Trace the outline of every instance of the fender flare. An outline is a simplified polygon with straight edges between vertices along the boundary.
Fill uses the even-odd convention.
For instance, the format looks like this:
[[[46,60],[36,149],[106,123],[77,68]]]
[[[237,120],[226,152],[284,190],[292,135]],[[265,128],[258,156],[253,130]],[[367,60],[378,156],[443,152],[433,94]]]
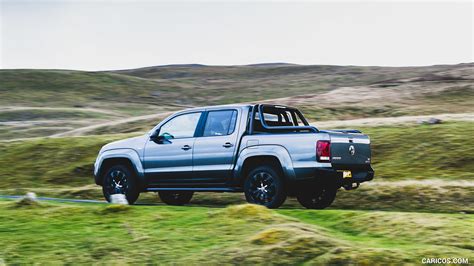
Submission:
[[[296,175],[293,167],[293,163],[290,155],[288,151],[283,146],[277,145],[258,145],[244,148],[240,153],[237,160],[234,170],[234,179],[238,180],[242,178],[242,174],[243,166],[246,160],[253,157],[265,156],[269,156],[274,157],[280,162],[284,176],[289,179],[295,179]]]
[[[133,168],[140,182],[143,183],[144,179],[144,169],[138,153],[134,149],[125,148],[121,149],[117,149],[107,150],[103,152],[98,156],[94,165],[94,175],[96,184],[100,184],[100,175],[101,169],[105,160],[110,159],[127,159],[130,161]]]

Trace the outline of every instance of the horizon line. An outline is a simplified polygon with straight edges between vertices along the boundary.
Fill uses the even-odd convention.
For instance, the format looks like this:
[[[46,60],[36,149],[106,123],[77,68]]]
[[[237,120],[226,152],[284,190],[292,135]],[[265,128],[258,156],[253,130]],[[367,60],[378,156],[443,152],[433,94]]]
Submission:
[[[335,64],[302,64],[282,62],[253,63],[251,64],[240,64],[218,65],[206,64],[192,63],[172,64],[154,65],[141,67],[129,68],[124,68],[101,70],[85,70],[81,69],[61,68],[4,68],[0,67],[0,71],[3,70],[59,70],[72,71],[95,72],[115,72],[135,70],[142,69],[152,68],[181,67],[186,68],[213,67],[279,67],[295,67],[302,66],[300,67],[311,66],[322,66],[345,67],[373,67],[396,68],[425,67],[442,66],[450,66],[468,64],[474,64],[474,60],[470,62],[463,62],[447,64],[445,63],[436,64],[420,65],[406,65],[402,66],[384,65],[364,65],[342,64],[339,65]]]

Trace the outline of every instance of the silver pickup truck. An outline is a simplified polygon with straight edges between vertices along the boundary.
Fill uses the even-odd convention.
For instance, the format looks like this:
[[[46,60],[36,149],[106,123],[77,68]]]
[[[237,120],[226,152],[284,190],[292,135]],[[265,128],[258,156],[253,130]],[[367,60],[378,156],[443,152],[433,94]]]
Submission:
[[[174,114],[165,119],[145,135],[114,142],[102,147],[96,160],[94,169],[95,183],[102,186],[105,197],[109,202],[112,194],[124,194],[130,204],[134,203],[141,192],[158,192],[162,201],[168,204],[179,205],[188,203],[195,192],[244,192],[248,202],[278,209],[288,196],[295,196],[304,207],[312,209],[321,209],[329,206],[333,201],[339,188],[352,189],[357,188],[361,182],[372,180],[375,174],[371,166],[370,139],[356,130],[321,130],[309,125],[300,111],[294,108],[275,105],[251,104],[203,107],[185,110]]]

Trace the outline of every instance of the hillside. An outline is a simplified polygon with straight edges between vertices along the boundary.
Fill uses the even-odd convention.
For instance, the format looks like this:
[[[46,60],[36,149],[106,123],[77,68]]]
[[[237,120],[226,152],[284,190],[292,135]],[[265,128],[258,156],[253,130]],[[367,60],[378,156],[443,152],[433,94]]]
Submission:
[[[115,71],[91,72],[64,70],[0,70],[0,138],[7,139],[38,137],[59,134],[90,125],[99,125],[112,121],[125,121],[93,131],[102,134],[134,131],[129,129],[144,130],[132,124],[148,119],[151,125],[156,124],[161,116],[150,120],[147,115],[164,113],[192,106],[197,106],[228,103],[266,101],[300,107],[309,118],[316,121],[323,120],[346,119],[427,114],[473,112],[472,104],[474,100],[473,63],[466,64],[417,67],[307,66],[283,64],[271,64],[235,66],[174,65]],[[137,117],[129,126],[128,118]]]

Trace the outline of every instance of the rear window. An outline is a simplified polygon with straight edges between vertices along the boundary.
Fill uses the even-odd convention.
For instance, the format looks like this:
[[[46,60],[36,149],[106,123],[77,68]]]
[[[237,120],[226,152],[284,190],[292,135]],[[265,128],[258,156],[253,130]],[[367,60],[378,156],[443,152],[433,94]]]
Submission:
[[[204,129],[203,135],[204,137],[211,136],[222,136],[229,135],[233,133],[235,129],[237,115],[237,111],[233,110],[225,110],[221,111],[209,111],[208,115]]]

